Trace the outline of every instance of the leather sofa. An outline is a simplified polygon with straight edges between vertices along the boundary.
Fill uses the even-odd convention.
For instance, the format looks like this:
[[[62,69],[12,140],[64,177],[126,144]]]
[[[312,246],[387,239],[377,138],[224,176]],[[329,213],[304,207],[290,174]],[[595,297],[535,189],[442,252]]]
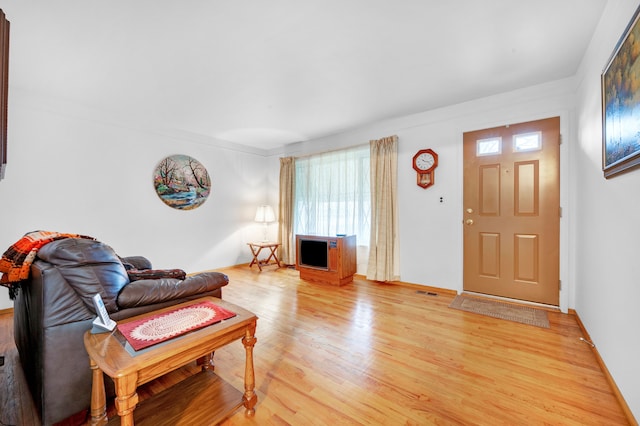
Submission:
[[[14,301],[14,336],[22,367],[43,425],[50,425],[65,420],[68,425],[71,418],[83,422],[90,406],[92,379],[88,356],[84,347],[83,334],[92,328],[92,322],[96,317],[92,296],[99,292],[112,319],[116,321],[204,296],[221,297],[221,288],[228,284],[228,276],[217,272],[206,272],[189,276],[184,279],[168,278],[131,280],[127,268],[137,270],[151,270],[152,265],[145,257],[139,256],[121,258],[106,244],[91,239],[69,238],[51,242],[40,248],[31,267],[30,279],[22,283]],[[108,382],[108,393],[112,392],[113,384]]]

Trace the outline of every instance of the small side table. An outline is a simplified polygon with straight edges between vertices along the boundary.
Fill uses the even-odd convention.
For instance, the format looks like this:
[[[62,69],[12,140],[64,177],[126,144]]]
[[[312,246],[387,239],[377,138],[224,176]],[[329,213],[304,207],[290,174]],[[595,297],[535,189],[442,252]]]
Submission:
[[[279,259],[277,258],[276,251],[281,244],[274,242],[253,242],[247,243],[252,251],[253,259],[249,266],[251,267],[255,264],[257,265],[260,271],[262,271],[262,267],[271,264],[275,264],[279,267],[281,267]],[[267,247],[270,251],[269,255],[266,259],[260,260],[258,257],[261,251]]]

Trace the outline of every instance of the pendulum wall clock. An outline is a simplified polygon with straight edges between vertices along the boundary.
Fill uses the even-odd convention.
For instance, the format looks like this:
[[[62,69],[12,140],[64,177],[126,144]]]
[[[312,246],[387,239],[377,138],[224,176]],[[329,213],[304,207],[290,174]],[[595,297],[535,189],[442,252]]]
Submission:
[[[415,154],[413,158],[413,167],[417,174],[417,185],[425,189],[434,184],[435,169],[438,164],[438,156],[432,149],[422,149]]]

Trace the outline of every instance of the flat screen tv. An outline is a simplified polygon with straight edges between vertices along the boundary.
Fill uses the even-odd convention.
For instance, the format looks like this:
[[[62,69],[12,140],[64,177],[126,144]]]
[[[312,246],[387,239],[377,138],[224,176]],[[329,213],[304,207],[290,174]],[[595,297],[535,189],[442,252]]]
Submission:
[[[298,261],[300,266],[315,268],[324,270],[328,270],[328,256],[329,242],[325,240],[320,240],[300,239],[298,248],[299,252],[299,257]]]

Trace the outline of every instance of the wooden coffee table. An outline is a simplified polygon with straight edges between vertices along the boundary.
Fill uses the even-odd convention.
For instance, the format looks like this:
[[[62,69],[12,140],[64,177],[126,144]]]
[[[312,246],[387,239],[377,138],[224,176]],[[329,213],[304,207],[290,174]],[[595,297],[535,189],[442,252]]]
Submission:
[[[117,329],[110,333],[95,334],[85,333],[84,344],[89,355],[93,378],[91,404],[91,425],[102,425],[107,423],[103,372],[114,380],[116,393],[115,405],[122,425],[134,425],[134,411],[138,402],[137,387],[195,360],[204,365],[201,372],[142,402],[136,412],[136,423],[153,425],[216,424],[244,405],[246,416],[253,416],[257,399],[254,389],[253,347],[256,342],[255,333],[257,318],[254,314],[242,308],[217,298],[206,297],[121,321],[121,323],[159,314],[202,301],[207,300],[235,313],[235,317],[171,339],[137,352],[127,346],[126,340]],[[212,352],[220,348],[241,338],[246,353],[245,364],[244,393],[224,381],[213,372]],[[114,418],[109,424],[118,419]]]

